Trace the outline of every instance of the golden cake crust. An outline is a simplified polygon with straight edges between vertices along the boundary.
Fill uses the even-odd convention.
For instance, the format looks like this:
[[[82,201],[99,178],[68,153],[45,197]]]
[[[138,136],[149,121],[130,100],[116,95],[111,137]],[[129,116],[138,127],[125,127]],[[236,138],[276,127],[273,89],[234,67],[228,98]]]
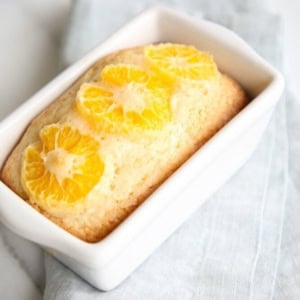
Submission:
[[[139,64],[142,58],[143,47],[138,47],[119,51],[104,57],[99,60],[91,67],[68,89],[50,105],[35,118],[31,122],[26,129],[23,135],[7,159],[1,171],[1,177],[2,181],[21,197],[58,225],[83,240],[90,242],[96,242],[100,240],[109,233],[121,222],[185,161],[233,117],[247,104],[247,98],[245,92],[237,82],[226,75],[221,74],[220,83],[220,92],[213,95],[209,100],[211,104],[205,108],[205,119],[200,119],[201,125],[201,129],[185,147],[180,150],[178,156],[172,157],[167,165],[162,166],[159,173],[154,176],[150,179],[137,185],[140,187],[130,192],[130,196],[115,203],[99,215],[98,211],[101,206],[93,208],[93,204],[89,207],[83,206],[78,207],[70,212],[70,216],[65,217],[60,215],[56,215],[44,210],[35,202],[30,200],[22,185],[21,178],[21,173],[23,153],[26,147],[30,144],[36,142],[39,138],[39,131],[43,126],[61,121],[67,115],[74,110],[74,100],[81,84],[85,82],[93,81],[98,76],[104,66],[109,64],[124,63],[134,63]]]

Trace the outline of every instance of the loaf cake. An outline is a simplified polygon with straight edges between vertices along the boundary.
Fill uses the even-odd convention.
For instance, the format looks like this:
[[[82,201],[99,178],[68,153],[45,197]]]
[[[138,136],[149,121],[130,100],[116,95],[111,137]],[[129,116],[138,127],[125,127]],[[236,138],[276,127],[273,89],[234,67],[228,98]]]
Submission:
[[[17,144],[7,159],[1,171],[1,178],[5,184],[42,214],[72,234],[87,242],[98,242],[117,226],[184,162],[247,104],[247,96],[241,86],[233,79],[219,71],[211,55],[191,46],[166,43],[122,50],[108,55],[95,62],[80,78],[49,106],[32,120]]]

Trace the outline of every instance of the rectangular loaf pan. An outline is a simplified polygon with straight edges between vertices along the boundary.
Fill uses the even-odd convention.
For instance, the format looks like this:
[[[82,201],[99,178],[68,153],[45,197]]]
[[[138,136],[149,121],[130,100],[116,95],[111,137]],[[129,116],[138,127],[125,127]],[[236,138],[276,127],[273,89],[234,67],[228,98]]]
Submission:
[[[204,20],[195,20],[190,17],[168,9],[156,7],[143,12],[111,37],[62,73],[5,119],[0,125],[0,137],[3,142],[0,151],[0,164],[1,166],[29,122],[75,81],[95,61],[106,54],[119,49],[163,41],[190,44],[213,54],[219,68],[240,82],[252,97],[252,101],[183,165],[165,182],[137,209],[107,237],[98,243],[90,244],[82,241],[65,231],[40,214],[0,181],[0,216],[3,223],[19,235],[39,244],[95,287],[106,291],[114,288],[121,282],[139,265],[211,195],[236,172],[252,153],[260,139],[268,123],[274,107],[282,93],[284,84],[281,74],[265,61],[240,38],[228,29]],[[201,184],[201,194],[197,193],[196,183]]]

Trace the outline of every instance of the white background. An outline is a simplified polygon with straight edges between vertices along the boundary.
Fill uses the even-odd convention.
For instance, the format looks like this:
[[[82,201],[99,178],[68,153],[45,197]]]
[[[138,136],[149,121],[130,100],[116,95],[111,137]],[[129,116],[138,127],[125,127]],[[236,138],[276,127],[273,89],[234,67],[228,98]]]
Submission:
[[[0,80],[0,120],[24,101],[59,72],[59,55],[61,41],[68,18],[71,0],[0,0]],[[8,248],[6,241],[11,236],[6,232],[0,236],[0,299],[12,299],[33,300],[42,298],[41,293],[20,265],[26,265],[36,283],[41,287],[43,282],[43,260],[42,253],[28,244],[24,247],[22,241],[14,241],[16,249],[20,244],[23,247],[12,256],[12,249]],[[285,52],[285,68],[287,87],[297,96],[297,87],[300,76],[300,41],[299,37],[300,19],[300,0],[271,0],[273,11],[283,15],[285,30],[284,42]],[[21,256],[21,264],[16,258]]]

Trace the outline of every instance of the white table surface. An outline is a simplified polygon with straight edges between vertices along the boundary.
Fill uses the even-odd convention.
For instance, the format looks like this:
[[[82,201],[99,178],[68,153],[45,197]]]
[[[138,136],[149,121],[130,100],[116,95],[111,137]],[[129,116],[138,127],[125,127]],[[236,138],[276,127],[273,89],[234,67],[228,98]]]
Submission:
[[[0,0],[0,68],[1,72],[0,99],[0,120],[12,111],[59,72],[59,59],[60,43],[68,17],[71,0]],[[42,299],[42,292],[44,279],[43,258],[43,252],[33,247],[30,242],[25,243],[22,239],[11,239],[10,231],[2,230],[0,236],[0,299],[13,300],[17,299],[28,300]],[[292,93],[297,94],[297,86],[300,75],[300,41],[298,37],[300,25],[300,0],[270,0],[273,6],[273,10],[283,16],[285,27],[284,45],[285,49],[285,60],[286,80]]]

